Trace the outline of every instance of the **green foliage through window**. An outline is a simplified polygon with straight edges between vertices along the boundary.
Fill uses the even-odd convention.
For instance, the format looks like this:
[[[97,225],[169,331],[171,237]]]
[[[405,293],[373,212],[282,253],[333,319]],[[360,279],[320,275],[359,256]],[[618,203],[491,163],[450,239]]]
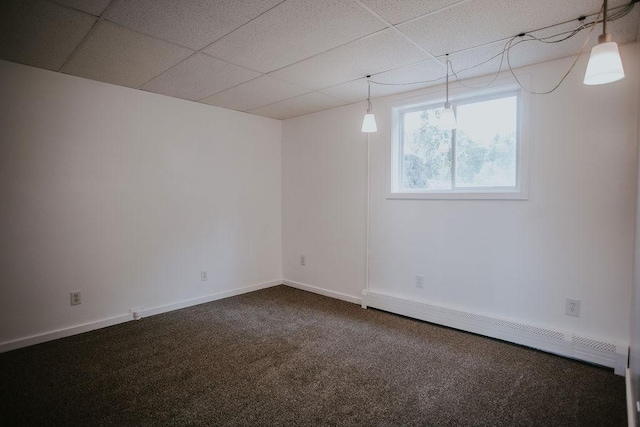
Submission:
[[[443,191],[462,188],[492,188],[515,187],[517,183],[517,136],[518,98],[515,93],[499,98],[470,102],[458,105],[454,104],[458,123],[457,129],[453,131],[443,131],[438,126],[439,117],[442,110],[441,106],[402,112],[400,116],[402,121],[402,187],[407,190],[428,190]]]

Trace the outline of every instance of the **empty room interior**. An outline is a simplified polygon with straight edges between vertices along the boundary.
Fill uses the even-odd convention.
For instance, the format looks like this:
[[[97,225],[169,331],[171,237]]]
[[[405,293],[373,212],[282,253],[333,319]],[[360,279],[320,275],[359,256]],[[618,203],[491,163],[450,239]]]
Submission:
[[[0,6],[0,425],[485,425],[640,426],[640,227],[638,203],[640,120],[640,4],[635,0],[8,0]]]

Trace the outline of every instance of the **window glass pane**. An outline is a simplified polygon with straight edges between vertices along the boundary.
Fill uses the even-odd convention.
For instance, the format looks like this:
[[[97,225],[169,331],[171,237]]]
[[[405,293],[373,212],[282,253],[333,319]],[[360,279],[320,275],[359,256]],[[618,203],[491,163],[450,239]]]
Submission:
[[[419,111],[403,113],[401,118],[403,126],[402,179],[403,188],[407,190],[444,190],[451,189],[451,132],[439,130],[438,122],[442,108],[433,108]]]
[[[516,138],[517,120],[517,99],[516,95],[504,98],[459,105],[456,112],[457,119],[456,140],[456,187],[515,187],[517,182],[516,175],[517,142]]]

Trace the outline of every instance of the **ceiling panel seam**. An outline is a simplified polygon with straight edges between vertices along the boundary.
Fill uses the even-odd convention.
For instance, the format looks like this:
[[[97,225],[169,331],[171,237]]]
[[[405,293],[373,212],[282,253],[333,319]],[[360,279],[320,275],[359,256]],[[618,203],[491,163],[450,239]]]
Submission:
[[[198,51],[202,51],[208,48],[215,43],[221,40],[242,28],[267,13],[279,7],[288,0],[282,0],[282,1],[251,19],[237,27],[220,37],[211,42]],[[220,59],[219,57],[215,59]],[[209,55],[213,57],[215,56]]]
[[[70,5],[54,0],[48,0],[49,2],[65,8],[68,9],[83,13],[84,14],[97,18],[103,15],[106,10],[114,0],[109,0],[109,3],[102,12],[101,14],[97,15],[95,15],[91,13],[84,10],[79,9]]]
[[[262,77],[268,77],[272,79],[277,80],[286,84],[298,87],[307,91],[307,92],[287,98],[281,99],[277,101],[270,103],[251,108],[247,110],[241,110],[243,111],[247,111],[251,109],[259,108],[279,102],[283,101],[314,92],[318,92],[313,90],[295,83],[291,83],[282,79],[266,74],[262,73],[261,75],[244,82],[239,83],[235,85],[224,89],[218,92],[208,95],[196,100],[196,102],[201,102],[206,99],[237,87],[248,83]]]
[[[200,51],[193,51],[193,53],[186,58],[182,60],[171,66],[157,75],[153,77],[138,87],[136,89],[141,89],[145,85],[157,78],[168,72],[194,56],[198,54],[205,55],[218,61],[220,61],[236,67],[245,69],[259,74],[261,75],[246,81],[238,84],[228,88],[222,90],[215,93],[210,94],[200,99],[203,99],[214,95],[223,91],[242,84],[247,83],[247,82],[266,75],[266,74],[259,71],[253,70],[249,68],[237,65],[225,60],[212,56]]]
[[[97,18],[93,25],[80,41],[71,53],[59,68],[58,68],[57,72],[63,72],[64,67],[76,56],[79,51],[87,42],[90,38],[94,32],[99,22],[103,20],[103,17],[106,11],[110,8],[113,3],[113,0],[110,0],[109,4],[105,8],[102,12]],[[52,0],[49,0],[53,3],[69,9],[83,13],[95,18],[96,16],[83,11],[80,11],[67,5],[63,5]]]
[[[426,17],[433,15],[458,7],[476,0],[462,0],[452,4],[426,13],[395,24],[397,26],[405,24],[408,24]]]
[[[287,101],[293,99],[309,95],[315,93],[340,101],[347,102],[339,98],[322,93],[318,90],[314,90],[303,94],[297,95],[269,103],[243,111],[245,112],[253,110],[260,108],[266,107]],[[330,107],[326,109],[336,108],[334,107]],[[323,111],[322,109],[317,111]]]
[[[378,30],[360,37],[353,40],[333,47],[326,50],[310,56],[304,58],[276,69],[272,70],[267,73],[268,74],[274,73],[285,68],[295,65],[302,62],[316,57],[340,48],[341,48],[350,44],[362,41],[380,34],[388,30],[388,28],[385,28]]]
[[[377,19],[386,24],[388,29],[390,29],[398,34],[413,45],[439,63],[444,66],[438,58],[434,55],[397,28],[392,24],[363,3],[359,0],[352,0],[357,4]]]

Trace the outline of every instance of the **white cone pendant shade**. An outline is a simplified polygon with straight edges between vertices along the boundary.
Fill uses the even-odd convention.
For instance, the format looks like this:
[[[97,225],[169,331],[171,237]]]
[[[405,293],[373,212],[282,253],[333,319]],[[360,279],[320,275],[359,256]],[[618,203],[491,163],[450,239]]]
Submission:
[[[451,130],[456,128],[457,126],[456,118],[453,109],[449,106],[445,106],[441,114],[439,124],[439,128],[443,130]]]
[[[612,42],[611,35],[607,33],[607,12],[607,0],[604,0],[602,9],[603,11],[603,18],[602,22],[603,28],[603,33],[599,36],[597,45],[592,48],[583,83],[586,85],[599,85],[614,82],[623,79],[625,76],[617,44]]]
[[[373,113],[367,113],[364,117],[362,125],[361,131],[367,133],[377,132],[377,127],[374,115]]]
[[[599,85],[614,82],[623,79],[625,76],[617,44],[614,42],[608,41],[600,44],[593,47],[591,53],[583,82],[587,85]]]

